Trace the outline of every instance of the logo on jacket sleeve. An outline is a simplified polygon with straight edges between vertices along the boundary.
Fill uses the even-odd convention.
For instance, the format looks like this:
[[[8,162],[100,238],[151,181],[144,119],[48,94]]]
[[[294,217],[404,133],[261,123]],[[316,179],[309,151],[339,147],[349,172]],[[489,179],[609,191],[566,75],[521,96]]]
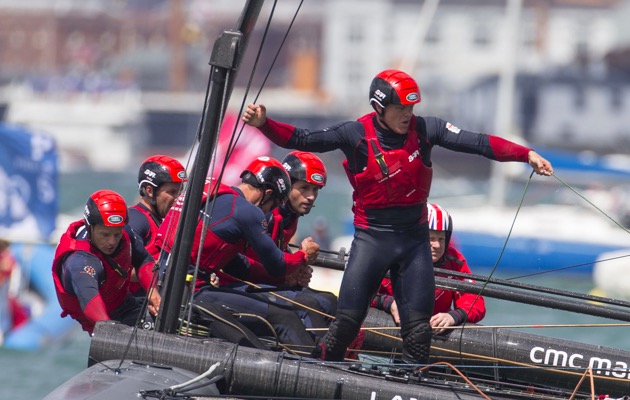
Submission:
[[[92,266],[86,266],[88,265],[84,266],[83,271],[89,275],[93,278],[94,278],[96,273],[95,270]]]
[[[453,125],[449,122],[446,123],[446,128],[450,131],[456,134],[460,133],[461,129]]]

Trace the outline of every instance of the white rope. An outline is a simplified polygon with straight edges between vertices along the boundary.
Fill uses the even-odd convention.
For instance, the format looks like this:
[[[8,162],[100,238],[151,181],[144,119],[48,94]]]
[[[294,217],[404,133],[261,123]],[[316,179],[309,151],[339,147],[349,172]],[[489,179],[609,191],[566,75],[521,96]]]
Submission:
[[[202,379],[206,377],[212,373],[220,364],[220,362],[216,362],[218,363],[213,364],[206,372],[184,383],[172,386],[168,389],[175,391],[181,388],[185,387]]]

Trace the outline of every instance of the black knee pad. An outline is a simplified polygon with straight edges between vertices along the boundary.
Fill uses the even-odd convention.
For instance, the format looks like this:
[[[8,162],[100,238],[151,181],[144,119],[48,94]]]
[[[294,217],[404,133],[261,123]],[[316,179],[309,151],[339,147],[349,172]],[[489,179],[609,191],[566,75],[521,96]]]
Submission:
[[[403,353],[402,357],[404,362],[412,364],[428,364],[429,361],[432,332],[431,325],[427,322],[421,322],[410,327],[401,329],[401,335],[403,339]]]

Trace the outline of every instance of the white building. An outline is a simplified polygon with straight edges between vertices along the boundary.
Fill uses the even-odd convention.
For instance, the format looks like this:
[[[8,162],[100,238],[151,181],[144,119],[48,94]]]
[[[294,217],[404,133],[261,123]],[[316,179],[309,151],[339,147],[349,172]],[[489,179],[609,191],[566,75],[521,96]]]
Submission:
[[[429,108],[440,91],[458,90],[485,76],[496,74],[504,65],[512,44],[507,41],[506,0],[440,0],[427,28],[417,26],[422,19],[422,5],[431,1],[375,0],[337,0],[325,2],[322,18],[324,36],[322,44],[322,79],[326,92],[333,94],[335,99],[342,103],[365,102],[367,87],[374,74],[383,69],[402,65],[413,66],[408,72],[415,76],[424,92]],[[617,18],[617,7],[624,4],[614,1],[541,1],[536,2],[524,0],[518,32],[516,70],[537,73],[554,66],[570,64],[581,54],[591,59],[599,59],[620,43],[619,28]]]

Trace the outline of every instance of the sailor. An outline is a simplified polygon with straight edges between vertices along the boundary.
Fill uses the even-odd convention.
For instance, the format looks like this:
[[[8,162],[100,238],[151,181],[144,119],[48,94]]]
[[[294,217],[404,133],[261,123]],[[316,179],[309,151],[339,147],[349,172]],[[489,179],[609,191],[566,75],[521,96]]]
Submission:
[[[482,320],[486,313],[485,302],[482,296],[455,290],[435,288],[435,303],[433,315],[429,321],[435,334],[445,333],[447,327],[459,325],[465,322],[476,323]],[[456,249],[451,240],[453,231],[453,225],[451,216],[444,208],[436,204],[427,203],[428,213],[429,237],[433,267],[463,273],[472,274],[464,256]],[[393,294],[391,280],[388,278],[384,278],[378,293],[372,302],[372,307],[383,310],[391,314],[395,322],[399,325],[400,319],[396,303]],[[465,280],[463,278],[449,277],[453,279]]]
[[[321,189],[325,186],[327,178],[326,168],[320,158],[312,153],[300,151],[293,151],[284,157],[282,164],[290,176],[291,186],[287,202],[273,209],[269,220],[268,233],[279,248],[285,252],[290,254],[289,243],[294,236],[297,230],[299,218],[309,213],[313,207]],[[283,280],[265,273],[264,268],[260,268],[260,262],[254,252],[249,248],[246,263],[250,263],[247,281],[255,283],[258,287],[268,289],[268,292],[262,291],[257,296],[265,296],[271,301],[293,307],[303,321],[307,328],[327,328],[332,320],[330,316],[335,315],[337,300],[336,295],[330,292],[320,291],[308,287],[313,271],[307,264]],[[231,286],[246,291],[250,286],[238,283]],[[313,336],[323,336],[325,330],[312,330]],[[295,303],[290,303],[282,298],[288,298]],[[229,267],[225,271],[230,271]]]
[[[155,155],[147,158],[140,166],[138,174],[138,188],[141,199],[137,204],[129,208],[129,224],[136,234],[141,238],[147,249],[152,251],[156,248],[153,244],[159,227],[170,208],[181,192],[184,184],[187,180],[186,170],[182,164],[174,158],[164,155]],[[159,259],[159,254],[152,254],[155,259]]]
[[[20,267],[11,249],[11,244],[7,239],[0,238],[0,345],[3,341],[4,333],[16,328],[27,322],[29,317],[29,312],[26,306],[22,305],[16,295],[11,292],[11,281],[13,274],[20,274]]]
[[[269,275],[283,279],[317,259],[319,247],[309,238],[302,240],[301,249],[293,253],[283,253],[267,234],[267,221],[265,214],[285,202],[290,190],[290,178],[280,162],[270,157],[257,157],[241,174],[242,183],[235,187],[219,184],[214,180],[207,181],[202,200],[201,216],[196,231],[190,259],[191,267],[198,264],[199,269],[195,286],[194,302],[199,305],[221,304],[239,313],[256,314],[269,322],[282,342],[288,344],[306,346],[310,352],[314,346],[314,341],[306,331],[300,319],[290,308],[284,308],[243,292],[224,286],[234,281],[230,276],[222,272],[222,268],[232,261],[240,253],[245,253],[247,247],[251,247]],[[167,253],[171,251],[183,202],[183,195],[178,198],[166,217],[158,232],[156,245]],[[256,320],[249,321],[242,319],[243,324],[257,333],[270,335],[268,328]],[[214,274],[218,275],[222,286],[217,288],[208,283]],[[168,259],[163,255],[161,260]]]
[[[376,75],[370,86],[369,101],[375,111],[362,117],[357,121],[344,122],[322,130],[309,131],[267,118],[265,105],[249,104],[242,118],[248,124],[258,128],[277,145],[286,148],[317,152],[324,152],[340,149],[346,155],[343,164],[353,189],[353,205],[355,234],[340,289],[336,318],[313,355],[326,360],[341,360],[347,347],[356,336],[382,279],[388,270],[392,278],[393,290],[399,310],[403,343],[403,360],[409,363],[424,364],[428,363],[431,339],[430,319],[434,308],[434,282],[427,220],[426,203],[429,193],[432,175],[431,149],[436,145],[458,152],[475,153],[496,161],[517,161],[529,163],[538,174],[551,175],[553,171],[551,164],[533,150],[498,137],[463,130],[444,120],[434,117],[421,117],[413,114],[413,106],[421,101],[419,88],[413,78],[404,72],[396,70],[385,70]]]
[[[138,188],[141,199],[137,204],[129,208],[129,220],[128,224],[143,242],[145,247],[156,260],[160,259],[154,243],[157,232],[165,216],[180,193],[187,178],[185,169],[181,163],[174,158],[164,155],[153,155],[144,160],[138,171]],[[133,279],[129,289],[136,297],[142,297],[146,295],[137,280]]]
[[[127,206],[122,196],[110,190],[98,190],[88,198],[84,211],[84,219],[72,223],[62,236],[57,247],[52,267],[53,277],[57,296],[62,309],[62,317],[69,315],[80,323],[83,329],[91,334],[97,321],[106,320],[116,320],[133,327],[138,321],[142,310],[142,302],[130,294],[129,287],[133,270],[135,271],[143,288],[149,295],[149,312],[155,316],[160,304],[160,296],[154,287],[153,272],[155,261],[145,248],[142,242],[126,223],[128,219]]]

